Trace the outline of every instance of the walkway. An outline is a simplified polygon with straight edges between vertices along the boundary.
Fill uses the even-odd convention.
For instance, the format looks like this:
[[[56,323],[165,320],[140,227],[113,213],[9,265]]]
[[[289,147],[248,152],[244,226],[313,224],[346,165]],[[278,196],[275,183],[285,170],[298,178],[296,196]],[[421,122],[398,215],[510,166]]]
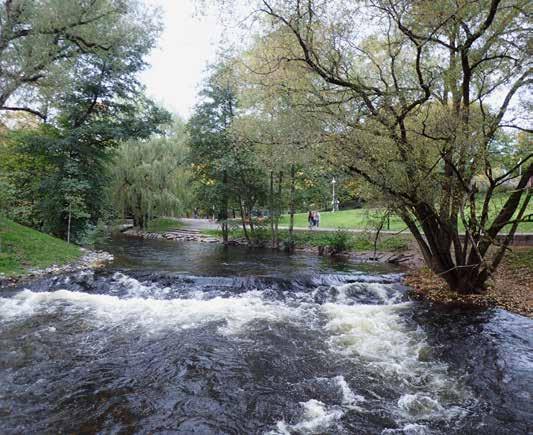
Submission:
[[[180,220],[187,229],[206,230],[216,230],[220,228],[217,222],[212,220],[204,219],[181,218]],[[533,233],[515,233],[512,245],[513,244],[522,245],[533,245]],[[294,231],[307,231],[330,232],[336,232],[338,228],[324,227],[310,229],[306,227],[294,227]],[[407,229],[401,232],[395,231],[382,230],[379,234],[391,236],[401,234],[410,237],[412,236]],[[344,229],[344,231],[354,234],[374,234],[376,230],[353,229]],[[288,226],[284,225],[280,225],[278,229],[287,230]],[[505,237],[503,233],[498,237]]]

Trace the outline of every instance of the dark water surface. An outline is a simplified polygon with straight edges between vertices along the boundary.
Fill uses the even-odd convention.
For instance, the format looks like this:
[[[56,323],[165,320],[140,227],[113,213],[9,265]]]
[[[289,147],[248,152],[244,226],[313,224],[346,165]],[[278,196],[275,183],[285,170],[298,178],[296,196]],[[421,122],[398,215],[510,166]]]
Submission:
[[[533,408],[531,399],[533,384],[533,321],[498,309],[480,313],[445,312],[407,299],[397,270],[385,266],[360,265],[300,254],[289,256],[280,253],[234,247],[226,249],[218,245],[117,239],[105,247],[117,257],[106,270],[45,279],[21,289],[4,291],[0,300],[0,434],[67,433],[291,434],[532,434]]]

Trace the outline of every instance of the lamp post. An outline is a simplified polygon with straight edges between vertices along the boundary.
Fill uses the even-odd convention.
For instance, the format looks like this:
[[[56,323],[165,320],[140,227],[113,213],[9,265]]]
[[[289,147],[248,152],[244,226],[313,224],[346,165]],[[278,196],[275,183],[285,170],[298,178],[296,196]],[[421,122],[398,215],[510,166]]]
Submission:
[[[333,214],[336,210],[336,205],[337,205],[336,201],[336,197],[335,188],[336,182],[335,178],[333,178],[331,184],[332,182],[332,212]]]

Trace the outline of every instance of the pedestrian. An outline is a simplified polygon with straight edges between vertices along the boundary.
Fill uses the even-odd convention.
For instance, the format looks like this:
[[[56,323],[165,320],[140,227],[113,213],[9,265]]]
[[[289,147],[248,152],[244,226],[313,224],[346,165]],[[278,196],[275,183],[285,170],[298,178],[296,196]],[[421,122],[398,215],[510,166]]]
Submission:
[[[314,224],[314,221],[313,214],[311,210],[309,210],[308,213],[308,221],[309,229],[313,229],[312,228]]]
[[[320,224],[320,214],[318,210],[315,214],[315,223],[317,228],[319,228]]]

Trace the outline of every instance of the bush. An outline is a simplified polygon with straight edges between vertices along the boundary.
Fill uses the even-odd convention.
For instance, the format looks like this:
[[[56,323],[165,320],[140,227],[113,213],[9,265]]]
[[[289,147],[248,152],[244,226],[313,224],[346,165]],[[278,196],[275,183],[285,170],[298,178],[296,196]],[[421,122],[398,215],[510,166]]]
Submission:
[[[326,237],[328,247],[335,252],[344,252],[350,250],[353,243],[352,236],[346,231],[340,228],[339,228],[333,233],[328,235],[327,239]]]
[[[93,225],[89,224],[84,228],[86,229],[75,238],[74,242],[79,245],[92,247],[97,244],[101,243],[110,236],[110,232],[108,228],[102,220],[99,220],[97,225]]]

